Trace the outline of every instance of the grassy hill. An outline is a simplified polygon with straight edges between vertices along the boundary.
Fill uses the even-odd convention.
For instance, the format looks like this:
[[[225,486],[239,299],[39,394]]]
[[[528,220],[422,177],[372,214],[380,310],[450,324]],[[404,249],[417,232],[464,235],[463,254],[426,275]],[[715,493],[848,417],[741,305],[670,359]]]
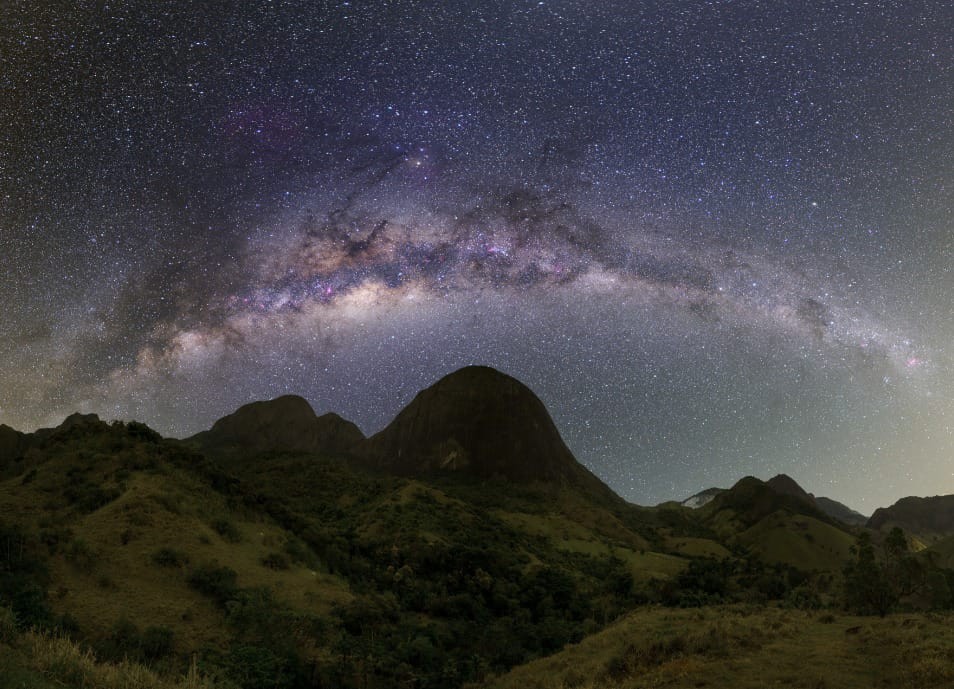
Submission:
[[[829,639],[831,623],[814,624],[819,613],[757,611],[753,606],[721,608],[717,616],[707,606],[758,602],[813,608],[839,600],[841,570],[853,555],[854,533],[797,496],[779,493],[757,479],[744,479],[698,511],[673,503],[645,509],[566,480],[518,480],[431,467],[424,475],[393,475],[346,457],[298,450],[261,450],[240,445],[165,440],[140,423],[104,423],[91,416],[74,416],[59,428],[13,438],[0,475],[0,619],[1,677],[21,678],[15,686],[93,686],[354,687],[449,688],[546,671],[574,648],[588,648],[609,670],[594,669],[566,682],[597,682],[592,686],[642,686],[644,670],[670,683],[670,667],[694,677],[745,671],[724,661],[728,652],[762,663]],[[317,444],[340,435],[314,425],[321,420],[298,403],[302,422],[283,435]],[[949,607],[954,577],[934,569],[928,607]],[[892,575],[873,560],[855,571]],[[591,663],[574,659],[565,666],[575,672]],[[638,639],[614,630],[640,628]]]
[[[876,618],[748,606],[731,606],[691,610],[646,607],[623,618],[604,630],[545,659],[539,659],[477,686],[492,689],[645,689],[652,687],[693,688],[697,687],[759,689],[764,687],[866,689],[873,687],[939,688],[954,686],[954,657],[949,650],[954,646],[954,618],[951,614]]]
[[[418,686],[454,686],[559,649],[612,620],[639,602],[641,583],[670,578],[686,568],[689,560],[668,545],[673,534],[693,538],[685,523],[614,500],[606,506],[562,486],[486,481],[458,475],[434,476],[430,482],[375,473],[341,459],[294,452],[201,454],[187,444],[162,439],[141,424],[108,424],[88,419],[37,439],[0,484],[0,516],[10,550],[26,553],[36,572],[12,575],[3,587],[23,623],[64,631],[96,651],[106,663],[131,656],[181,674],[193,652],[208,673],[231,677],[278,672],[288,687],[315,679],[343,686],[397,685],[413,676]]]

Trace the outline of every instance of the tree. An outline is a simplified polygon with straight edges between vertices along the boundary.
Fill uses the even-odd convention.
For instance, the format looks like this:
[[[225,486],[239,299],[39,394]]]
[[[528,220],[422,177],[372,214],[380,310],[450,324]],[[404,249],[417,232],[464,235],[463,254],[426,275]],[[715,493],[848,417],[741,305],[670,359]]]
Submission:
[[[924,569],[921,563],[910,553],[906,536],[900,527],[894,527],[885,539],[883,546],[884,554],[884,571],[889,586],[899,598],[913,593],[924,581]]]
[[[846,608],[853,612],[864,615],[877,614],[883,617],[897,604],[898,596],[894,589],[889,583],[885,570],[877,561],[869,532],[861,532],[857,538],[856,545],[852,547],[853,558],[844,568],[844,595]]]

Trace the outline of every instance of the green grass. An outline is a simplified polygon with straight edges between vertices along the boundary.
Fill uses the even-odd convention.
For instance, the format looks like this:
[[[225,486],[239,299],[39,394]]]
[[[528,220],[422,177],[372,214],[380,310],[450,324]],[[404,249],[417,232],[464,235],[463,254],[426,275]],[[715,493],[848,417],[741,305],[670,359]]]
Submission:
[[[187,586],[188,567],[214,560],[237,571],[239,587],[269,587],[278,601],[310,615],[328,615],[333,607],[353,599],[346,582],[326,572],[290,562],[288,568],[274,569],[262,565],[295,536],[259,513],[233,509],[223,497],[190,472],[158,460],[151,469],[123,471],[121,495],[89,513],[59,499],[71,469],[81,465],[88,482],[119,486],[114,477],[137,453],[98,456],[94,461],[81,462],[73,452],[52,453],[27,486],[16,477],[0,483],[0,519],[30,528],[44,522],[51,533],[60,530],[70,535],[49,558],[51,604],[56,614],[68,613],[91,639],[103,638],[119,619],[127,618],[174,629],[177,651],[221,645],[228,639],[222,611],[211,601]],[[156,552],[174,552],[181,563],[173,568],[156,563]],[[108,590],[101,585],[108,580]]]
[[[169,630],[160,664],[179,662],[198,651],[214,672],[238,673],[284,659],[299,668],[317,668],[327,686],[457,686],[555,651],[601,628],[645,600],[697,605],[708,601],[784,599],[792,572],[757,561],[839,572],[853,537],[814,516],[771,509],[776,499],[762,490],[753,512],[740,500],[714,515],[673,506],[657,510],[593,500],[558,487],[470,481],[447,476],[428,482],[375,474],[338,459],[289,453],[266,453],[205,460],[177,444],[131,440],[116,428],[72,442],[49,445],[23,469],[30,481],[14,476],[0,483],[0,523],[22,526],[50,573],[41,579],[54,614],[41,624],[55,624],[57,615],[70,615],[76,636],[108,658],[120,658],[107,644],[122,619],[136,625],[144,639],[151,630]],[[511,686],[668,686],[842,686],[797,670],[805,658],[834,664],[834,648],[855,677],[863,672],[862,651],[897,656],[897,649],[913,649],[919,660],[888,678],[947,681],[946,634],[933,647],[908,627],[934,623],[927,616],[895,629],[867,619],[861,633],[846,635],[842,618],[827,623],[801,612],[734,607],[688,611],[646,608],[558,655],[514,671]],[[55,667],[57,654],[83,678],[104,664],[47,638],[34,647],[10,643],[0,655],[25,686],[71,683]],[[756,682],[755,669],[769,665],[772,672]]]
[[[164,676],[143,665],[124,661],[116,663],[99,661],[91,651],[66,638],[32,632],[26,632],[10,643],[0,644],[0,689],[61,689],[65,687],[76,687],[102,689],[216,689],[216,684],[208,678],[202,676],[194,665],[181,673],[172,672]]]
[[[766,562],[786,564],[805,570],[821,570],[838,571],[848,559],[854,540],[850,535],[839,529],[808,516],[791,514],[779,510],[740,534],[736,540],[756,553]]]
[[[954,686],[954,615],[893,615],[883,619],[744,606],[729,606],[694,610],[643,608],[604,630],[551,657],[537,660],[481,685],[487,689],[640,689],[652,687],[688,688],[693,687],[760,689],[767,687],[789,687],[793,689],[869,689],[876,687],[903,689],[928,689]]]
[[[669,549],[676,554],[688,557],[707,557],[719,559],[725,558],[730,556],[730,551],[721,544],[714,540],[704,538],[682,537],[671,537],[666,544]]]

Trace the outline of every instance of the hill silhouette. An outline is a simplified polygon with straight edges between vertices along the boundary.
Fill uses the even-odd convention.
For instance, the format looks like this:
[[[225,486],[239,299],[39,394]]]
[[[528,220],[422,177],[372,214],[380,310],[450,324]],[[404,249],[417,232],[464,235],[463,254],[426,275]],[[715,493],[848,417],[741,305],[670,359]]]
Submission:
[[[0,426],[0,624],[8,607],[22,629],[62,630],[106,660],[134,659],[181,678],[196,655],[212,675],[236,682],[225,686],[460,687],[490,679],[535,658],[556,653],[635,610],[638,628],[668,628],[673,608],[773,601],[769,611],[838,606],[844,589],[840,581],[859,533],[826,514],[817,500],[784,474],[765,482],[748,476],[695,510],[672,501],[654,508],[627,504],[576,461],[538,397],[518,380],[492,369],[468,366],[422,391],[384,430],[366,440],[356,426],[332,413],[318,417],[306,400],[292,395],[244,406],[187,441],[166,439],[140,422],[104,422],[94,415],[73,414],[57,427],[26,434]],[[724,657],[723,640],[746,652],[778,619],[753,627],[746,611],[744,636],[725,635],[722,606],[700,634],[663,648],[651,639],[637,649],[628,633],[619,636],[623,661],[610,660],[613,681],[631,665],[640,678],[647,659],[715,645],[712,660]],[[923,531],[945,528],[947,497],[904,501],[878,515],[884,530],[894,518]],[[950,537],[922,558],[934,607],[954,607],[943,566],[954,562]],[[0,637],[0,664],[17,653],[13,667],[39,667],[26,642],[12,651]],[[823,638],[834,626],[811,612],[812,638]],[[844,623],[835,636],[852,644],[857,624]],[[531,686],[517,673],[514,686]]]
[[[369,439],[362,454],[372,466],[400,475],[423,476],[440,472],[453,472],[480,478],[503,478],[519,483],[539,482],[575,487],[590,493],[616,498],[615,494],[576,460],[565,444],[544,405],[530,389],[518,380],[489,367],[470,366],[451,373],[420,393],[386,428]]]
[[[896,525],[916,537],[925,544],[930,544],[954,533],[954,495],[928,497],[904,497],[889,507],[876,509],[867,523],[868,528],[885,532]]]
[[[317,416],[310,405],[304,398],[294,395],[285,395],[272,400],[255,402],[242,406],[235,412],[216,421],[210,430],[195,435],[188,440],[207,450],[240,449],[251,452],[274,451],[289,451],[339,454],[351,451],[364,440],[364,435],[356,425],[334,413]]]

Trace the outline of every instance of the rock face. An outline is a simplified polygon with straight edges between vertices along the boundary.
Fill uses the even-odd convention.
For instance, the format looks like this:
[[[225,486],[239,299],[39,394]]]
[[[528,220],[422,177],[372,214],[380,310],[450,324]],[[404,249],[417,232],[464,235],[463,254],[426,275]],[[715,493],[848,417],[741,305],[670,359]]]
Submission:
[[[243,406],[233,413],[216,421],[210,430],[193,436],[191,440],[207,449],[239,448],[252,451],[292,451],[337,454],[349,452],[364,440],[364,435],[356,425],[332,413],[317,417],[308,402],[299,396],[287,395],[268,401],[254,402]]]
[[[386,428],[369,439],[362,455],[375,467],[398,474],[416,476],[444,471],[459,472],[481,478],[504,478],[518,483],[543,482],[577,486],[602,492],[610,490],[578,462],[566,446],[542,402],[521,382],[492,368],[473,366],[453,372],[420,393]]]
[[[700,508],[712,501],[718,495],[726,490],[716,487],[712,487],[695,494],[680,503],[682,505],[694,509]]]

